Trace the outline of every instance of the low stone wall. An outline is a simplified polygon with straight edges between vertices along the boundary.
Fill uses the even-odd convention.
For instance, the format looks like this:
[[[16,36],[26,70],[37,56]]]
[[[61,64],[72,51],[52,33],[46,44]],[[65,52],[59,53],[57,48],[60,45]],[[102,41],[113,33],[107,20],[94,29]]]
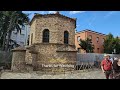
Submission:
[[[25,60],[26,50],[23,48],[17,48],[13,50],[11,51],[13,51],[12,62],[11,70],[14,71],[20,71],[21,72],[26,70],[26,66],[25,63],[26,65]]]
[[[48,65],[55,64],[53,65],[58,64],[59,64],[58,67],[61,63],[61,65],[64,64],[69,65],[67,64],[74,65],[75,65],[76,61],[75,63],[76,59],[76,51],[71,51],[63,49],[66,51],[58,51],[58,49],[63,45],[55,44],[40,44],[35,46],[35,50],[38,51],[38,54],[36,62],[38,69],[39,70],[47,70],[48,68],[48,72],[50,70],[56,69],[56,71],[59,70],[57,71],[65,69],[63,70],[65,70],[73,68],[74,67],[69,68],[71,67],[67,68],[53,67],[46,68],[48,67],[43,67],[44,65],[42,64]]]
[[[55,70],[58,71],[65,70],[74,69],[74,65],[76,64],[76,51],[73,50],[75,49],[71,46],[55,44],[45,44],[41,43],[43,44],[37,44],[27,48],[28,49],[22,48],[17,48],[13,50],[12,66],[12,70],[15,71],[25,71],[23,70],[29,71],[34,70],[38,71],[36,70],[55,71]],[[52,65],[52,67],[45,67],[48,65]]]

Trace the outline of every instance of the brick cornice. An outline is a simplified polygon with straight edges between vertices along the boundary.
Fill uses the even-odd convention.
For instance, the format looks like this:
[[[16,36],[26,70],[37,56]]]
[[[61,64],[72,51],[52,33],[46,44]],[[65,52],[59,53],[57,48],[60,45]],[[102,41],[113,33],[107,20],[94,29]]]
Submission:
[[[61,17],[65,19],[68,19],[74,22],[76,22],[76,18],[71,18],[61,14],[35,14],[33,18],[32,19],[29,24],[31,25],[35,18],[40,17],[55,17],[53,16],[57,17]]]

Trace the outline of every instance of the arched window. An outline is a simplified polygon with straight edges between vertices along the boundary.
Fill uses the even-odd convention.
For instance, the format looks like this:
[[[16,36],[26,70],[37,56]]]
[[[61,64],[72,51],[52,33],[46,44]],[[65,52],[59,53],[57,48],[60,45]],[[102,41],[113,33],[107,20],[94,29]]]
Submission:
[[[78,43],[80,40],[80,36],[78,36],[77,39]]]
[[[49,42],[49,30],[47,29],[46,28],[43,32],[43,42]]]
[[[93,40],[92,39],[92,35],[89,35],[89,39]]]
[[[97,44],[99,41],[99,37],[96,38]]]
[[[69,36],[69,35],[68,31],[65,31],[64,34],[64,44],[68,44],[69,40],[68,42]]]

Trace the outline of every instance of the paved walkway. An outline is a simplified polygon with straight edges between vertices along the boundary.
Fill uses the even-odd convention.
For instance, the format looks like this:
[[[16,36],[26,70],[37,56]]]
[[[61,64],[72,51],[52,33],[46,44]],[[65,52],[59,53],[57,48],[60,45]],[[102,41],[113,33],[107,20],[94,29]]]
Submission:
[[[19,73],[7,72],[3,72],[1,75],[1,79],[105,79],[105,77],[101,70],[95,70],[93,71],[77,71],[70,73],[60,74],[56,75],[50,74],[52,75],[48,74],[43,74],[39,72],[24,73]]]

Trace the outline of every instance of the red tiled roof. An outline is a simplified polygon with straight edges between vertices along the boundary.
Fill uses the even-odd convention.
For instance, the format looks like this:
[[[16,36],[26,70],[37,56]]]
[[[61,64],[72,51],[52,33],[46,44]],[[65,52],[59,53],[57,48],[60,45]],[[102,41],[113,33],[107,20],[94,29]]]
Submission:
[[[106,36],[106,34],[101,33],[91,30],[88,29],[84,30],[81,31],[75,33],[77,34],[78,33],[84,32],[88,32],[86,31],[95,33]]]

